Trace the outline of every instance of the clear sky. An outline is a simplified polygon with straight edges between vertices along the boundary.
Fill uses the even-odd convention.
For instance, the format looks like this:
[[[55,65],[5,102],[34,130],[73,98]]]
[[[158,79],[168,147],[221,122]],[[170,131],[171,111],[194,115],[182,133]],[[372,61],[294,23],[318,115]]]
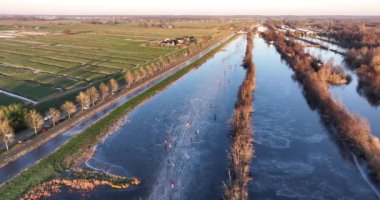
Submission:
[[[56,15],[60,14],[77,15],[147,15],[380,15],[380,0],[227,0],[138,0],[0,0],[0,14],[37,14]]]

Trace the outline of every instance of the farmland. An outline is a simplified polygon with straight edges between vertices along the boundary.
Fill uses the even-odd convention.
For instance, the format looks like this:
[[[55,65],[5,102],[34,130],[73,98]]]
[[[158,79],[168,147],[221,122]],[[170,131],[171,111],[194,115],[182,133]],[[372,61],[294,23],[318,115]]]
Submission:
[[[196,37],[200,43],[205,38],[224,33],[198,22],[196,26],[165,29],[166,28],[148,27],[142,26],[141,23],[129,22],[114,24],[96,24],[84,23],[78,20],[30,21],[12,20],[0,20],[0,35],[8,36],[0,39],[0,89],[38,102],[54,99],[76,89],[84,88],[109,77],[119,75],[128,70],[134,71],[139,68],[146,68],[150,66],[161,58],[181,51],[183,47],[165,47],[145,46],[146,42],[150,40],[161,40],[167,38],[174,38],[189,35]],[[213,25],[217,27],[216,21]]]
[[[16,98],[11,97],[2,93],[0,93],[0,105],[8,105],[14,103],[22,103],[22,101]]]

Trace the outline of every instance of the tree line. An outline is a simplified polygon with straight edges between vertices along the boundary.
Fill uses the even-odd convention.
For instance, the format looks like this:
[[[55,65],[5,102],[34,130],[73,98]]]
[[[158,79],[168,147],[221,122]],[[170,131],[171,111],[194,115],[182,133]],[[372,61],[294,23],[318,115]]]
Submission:
[[[367,121],[362,117],[355,114],[351,114],[343,104],[334,99],[329,90],[329,82],[321,78],[317,71],[313,68],[310,56],[304,51],[300,51],[302,45],[294,49],[292,48],[298,45],[291,39],[286,39],[278,34],[281,33],[264,33],[263,37],[267,39],[273,37],[275,34],[276,40],[274,44],[284,60],[288,62],[290,66],[296,74],[296,78],[303,88],[305,96],[312,109],[317,109],[325,123],[330,126],[335,130],[340,142],[346,146],[357,156],[366,160],[375,179],[380,180],[380,139],[372,134]]]
[[[65,115],[69,118],[78,111],[77,106],[74,102],[70,101],[65,101],[60,107],[60,109],[54,108],[50,108],[46,113],[44,118],[41,113],[40,113],[34,109],[28,110],[24,107],[20,105],[14,104],[7,106],[0,106],[0,135],[1,139],[5,146],[8,151],[9,147],[9,143],[15,139],[15,130],[21,130],[26,127],[30,128],[34,134],[38,134],[41,130],[44,125],[46,120],[50,121],[50,122],[53,127],[60,121],[65,119]],[[101,83],[98,89],[93,86],[84,91],[82,91],[76,96],[76,100],[82,111],[87,107],[94,106],[99,100],[101,94],[101,100],[104,100],[108,97],[113,95],[119,89],[119,85],[115,79],[111,79],[108,83]]]
[[[363,22],[359,22],[357,21],[353,22],[345,21],[337,21],[328,26],[328,31],[324,32],[320,34],[334,40],[344,47],[347,48],[378,47],[380,46],[380,35],[377,29],[372,27],[367,26],[367,24]]]
[[[314,71],[318,79],[329,83],[334,85],[347,84],[351,78],[345,71],[341,66],[333,66],[332,60],[324,64],[321,60],[311,56],[310,54],[305,53],[303,45],[294,41],[296,39],[291,35],[286,35],[281,32],[277,33],[273,28],[272,30],[268,31],[262,35],[267,41],[273,41],[276,47],[281,50],[282,57],[286,60],[292,65],[298,66],[298,71],[302,72],[306,72],[310,70]]]
[[[370,48],[364,47],[360,49],[350,49],[347,54],[346,60],[350,65],[356,69],[357,74],[359,78],[359,91],[367,97],[367,99],[371,104],[376,106],[380,105],[380,47],[374,48]]]
[[[348,48],[345,58],[345,61],[354,69],[355,69],[359,78],[359,86],[358,88],[361,94],[363,94],[372,105],[380,105],[380,33],[378,28],[368,26],[367,23],[351,22],[336,22],[329,26],[332,30],[321,34],[322,36],[326,36],[341,46]]]
[[[232,142],[230,152],[230,166],[228,170],[230,179],[228,183],[224,185],[224,199],[233,200],[248,200],[248,185],[251,179],[250,174],[250,164],[254,153],[252,136],[254,132],[252,128],[253,98],[253,92],[255,89],[255,67],[252,61],[253,37],[252,31],[247,34],[247,43],[245,56],[243,60],[243,67],[247,70],[245,79],[239,88],[238,99],[235,106],[234,116],[232,120],[233,126]]]

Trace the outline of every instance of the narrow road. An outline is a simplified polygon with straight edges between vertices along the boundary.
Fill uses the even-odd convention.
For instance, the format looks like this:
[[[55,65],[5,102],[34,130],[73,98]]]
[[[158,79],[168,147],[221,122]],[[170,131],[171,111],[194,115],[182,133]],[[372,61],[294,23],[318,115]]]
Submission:
[[[10,180],[15,176],[24,171],[36,163],[40,160],[45,158],[52,153],[58,149],[70,139],[74,136],[82,132],[88,127],[106,116],[119,106],[127,102],[131,99],[147,90],[168,77],[178,71],[182,69],[191,64],[234,36],[231,35],[204,51],[186,61],[171,69],[147,83],[143,86],[128,94],[124,97],[113,103],[99,112],[85,120],[74,126],[70,129],[58,135],[52,139],[33,150],[29,152],[12,162],[5,166],[0,169],[0,186]]]

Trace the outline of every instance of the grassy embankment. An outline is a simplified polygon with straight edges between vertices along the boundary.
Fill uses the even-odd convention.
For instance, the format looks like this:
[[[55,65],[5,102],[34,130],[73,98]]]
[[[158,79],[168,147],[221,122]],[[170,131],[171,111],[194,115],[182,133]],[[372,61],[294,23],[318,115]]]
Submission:
[[[226,44],[235,38],[232,38],[227,41],[190,65],[178,71],[146,91],[142,93],[116,109],[111,113],[88,128],[83,132],[79,134],[66,143],[64,146],[41,161],[20,174],[8,182],[4,185],[0,187],[0,199],[8,200],[17,198],[21,195],[26,192],[32,187],[50,179],[57,177],[62,173],[64,169],[70,168],[73,162],[66,162],[81,156],[81,152],[85,152],[86,149],[91,147],[94,143],[98,142],[119,119],[124,116],[130,111],[144,101],[167,87],[174,81],[178,79],[194,68],[200,65],[213,55]]]
[[[247,70],[245,79],[239,89],[238,98],[235,108],[233,119],[233,128],[232,143],[230,153],[231,161],[229,170],[230,178],[229,183],[225,185],[224,192],[224,198],[230,200],[248,200],[248,184],[251,179],[250,174],[250,166],[254,153],[252,136],[254,132],[252,128],[253,99],[253,92],[255,89],[255,67],[252,61],[253,37],[253,33],[248,33],[246,52],[243,62],[243,67]]]
[[[297,44],[292,40],[287,40],[279,35],[271,33],[272,34],[264,34],[264,37],[268,40],[273,40],[278,51],[287,62],[296,74],[297,79],[303,88],[305,95],[309,101],[312,101],[313,107],[320,113],[322,120],[334,130],[344,145],[348,148],[357,156],[366,160],[375,180],[380,181],[380,139],[372,134],[367,121],[362,117],[355,114],[351,114],[343,104],[335,100],[329,90],[329,82],[321,78],[317,71],[314,70],[311,64],[310,55],[306,54],[302,46]]]

